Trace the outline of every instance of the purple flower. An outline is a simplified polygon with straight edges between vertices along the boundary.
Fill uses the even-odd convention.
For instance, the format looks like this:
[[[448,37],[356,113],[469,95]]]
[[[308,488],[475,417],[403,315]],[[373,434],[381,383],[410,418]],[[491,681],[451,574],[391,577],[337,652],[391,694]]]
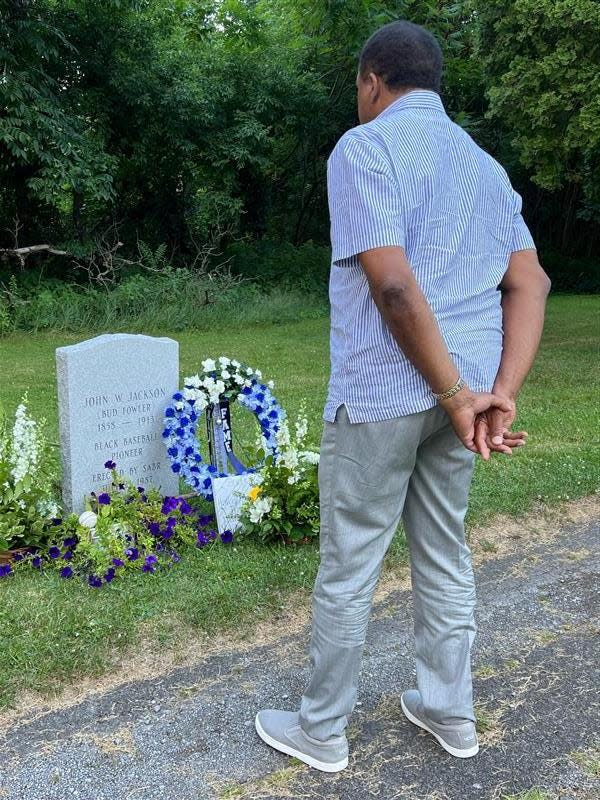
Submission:
[[[207,535],[210,540],[215,540],[217,537],[217,531],[213,530],[210,530]]]
[[[200,532],[198,532],[196,546],[200,548],[204,547],[205,545],[209,543],[209,540],[204,533]]]
[[[105,462],[104,466],[106,469],[113,470],[116,468],[116,464],[113,460],[109,460]]]
[[[145,488],[141,486],[138,486],[137,489],[138,493],[143,494],[145,492]]]
[[[191,505],[184,500],[182,500],[180,506],[180,512],[184,515],[186,515],[192,513],[192,509]]]
[[[164,498],[161,510],[162,515],[168,515],[172,511],[176,509],[178,505],[178,499],[175,497],[171,497],[169,496]]]
[[[60,576],[65,579],[70,578],[73,576],[73,571],[71,567],[69,566],[64,566],[60,571]]]
[[[95,575],[89,575],[88,578],[88,582],[89,586],[93,588],[97,588],[101,587],[102,583],[102,579],[99,577]]]
[[[110,567],[105,574],[104,577],[105,582],[109,583],[114,579],[116,571],[114,567]]]
[[[129,561],[134,561],[138,559],[139,557],[139,552],[137,548],[133,547],[134,548],[129,548],[125,550],[125,554],[127,557]]]
[[[150,533],[154,536],[159,536],[161,532],[161,528],[159,523],[157,522],[152,522],[148,525],[148,529]]]
[[[51,546],[48,551],[48,556],[49,554],[50,558],[54,559],[58,558],[61,554],[61,550],[56,546]]]
[[[24,558],[24,556],[20,553],[16,553],[12,558],[13,561],[16,562],[22,561]]]
[[[171,555],[172,561],[176,563],[180,561],[181,561],[181,556],[175,551],[173,551]]]
[[[142,567],[142,571],[146,573],[153,572],[154,572],[154,565],[145,563]]]
[[[169,517],[166,522],[166,526],[169,528],[173,528],[177,523],[177,518],[175,517]]]
[[[73,547],[77,544],[78,540],[77,537],[72,536],[74,537],[66,537],[63,541],[63,546],[68,548]]]
[[[157,558],[154,554],[150,554],[146,556],[145,560],[145,564],[148,565],[153,565],[157,563]]]
[[[10,564],[6,563],[8,564],[0,564],[0,577],[5,577],[11,574],[12,570]]]
[[[62,518],[53,518],[52,520],[52,524],[53,526],[57,526],[61,524],[62,522]]]
[[[112,564],[116,567],[120,567],[124,566],[124,561],[118,558],[113,558],[112,560]]]
[[[198,518],[198,524],[202,526],[207,525],[214,521],[214,516],[212,515],[203,515]]]
[[[71,550],[67,550],[63,553],[62,558],[64,560],[71,560],[73,557],[73,553]]]
[[[111,500],[110,496],[108,493],[104,492],[105,493],[101,493],[98,497],[98,503],[102,505],[106,505],[110,504]]]
[[[40,569],[42,565],[42,558],[38,555],[36,555],[32,560],[32,566],[37,569]]]
[[[220,538],[223,543],[228,544],[232,542],[233,540],[233,534],[231,530],[226,530],[221,533]]]

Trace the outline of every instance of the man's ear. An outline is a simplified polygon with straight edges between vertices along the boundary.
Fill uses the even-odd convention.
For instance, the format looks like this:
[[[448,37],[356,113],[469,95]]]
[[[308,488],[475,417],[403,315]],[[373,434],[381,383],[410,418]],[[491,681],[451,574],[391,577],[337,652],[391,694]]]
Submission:
[[[369,101],[374,105],[378,102],[381,96],[382,85],[381,78],[371,71],[366,77]]]

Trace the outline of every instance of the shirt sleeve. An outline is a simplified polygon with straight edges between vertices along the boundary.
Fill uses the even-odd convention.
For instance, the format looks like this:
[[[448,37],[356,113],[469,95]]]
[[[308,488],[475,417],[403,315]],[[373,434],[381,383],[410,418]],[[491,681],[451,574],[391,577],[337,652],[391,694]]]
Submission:
[[[513,189],[513,209],[514,213],[513,217],[512,240],[512,252],[528,249],[536,249],[534,241],[521,213],[522,203],[522,197]]]
[[[404,224],[401,192],[384,153],[375,144],[347,133],[338,143],[328,162],[328,194],[331,224],[332,262],[338,265],[346,259],[368,250],[386,246],[405,246]]]

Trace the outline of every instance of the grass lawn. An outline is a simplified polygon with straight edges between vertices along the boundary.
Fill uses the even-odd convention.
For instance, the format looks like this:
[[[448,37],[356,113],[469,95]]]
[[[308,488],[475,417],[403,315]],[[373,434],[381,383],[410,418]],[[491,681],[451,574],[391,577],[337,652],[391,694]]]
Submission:
[[[247,626],[271,614],[291,591],[311,588],[318,564],[318,547],[261,547],[244,541],[228,547],[220,545],[186,554],[182,562],[166,574],[133,576],[97,591],[53,576],[23,575],[0,582],[0,623],[4,639],[0,654],[0,705],[9,706],[21,690],[51,691],[82,674],[100,674],[110,668],[116,652],[134,646],[143,630],[146,642],[165,649],[195,629],[210,632]],[[518,425],[530,431],[529,445],[510,459],[500,457],[488,464],[478,463],[472,494],[469,525],[481,524],[498,512],[520,515],[540,499],[550,503],[588,494],[598,489],[597,402],[599,383],[597,340],[600,304],[595,297],[551,297],[541,353],[520,399]],[[317,443],[328,374],[328,320],[313,319],[275,326],[229,327],[219,332],[172,334],[181,344],[181,377],[195,372],[203,358],[223,354],[243,360],[276,381],[278,399],[293,415],[304,398],[313,424],[312,437]],[[47,418],[52,435],[56,437],[57,408],[54,367],[54,348],[85,339],[84,335],[58,334],[17,334],[0,340],[0,402],[10,415],[26,389],[33,413]],[[402,537],[398,535],[387,558],[393,564],[406,558]]]

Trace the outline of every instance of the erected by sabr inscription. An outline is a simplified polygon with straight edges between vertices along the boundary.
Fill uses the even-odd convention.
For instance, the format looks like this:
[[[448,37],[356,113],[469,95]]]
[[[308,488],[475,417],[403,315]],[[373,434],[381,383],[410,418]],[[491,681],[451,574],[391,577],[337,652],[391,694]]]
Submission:
[[[179,385],[178,343],[173,339],[131,334],[105,334],[72,346],[56,349],[61,454],[63,477],[63,502],[66,510],[79,512],[83,509],[85,495],[93,491],[100,493],[111,484],[111,472],[104,467],[105,462],[114,461],[122,474],[140,486],[158,488],[166,495],[178,494],[178,478],[171,470],[162,437],[164,411]]]

